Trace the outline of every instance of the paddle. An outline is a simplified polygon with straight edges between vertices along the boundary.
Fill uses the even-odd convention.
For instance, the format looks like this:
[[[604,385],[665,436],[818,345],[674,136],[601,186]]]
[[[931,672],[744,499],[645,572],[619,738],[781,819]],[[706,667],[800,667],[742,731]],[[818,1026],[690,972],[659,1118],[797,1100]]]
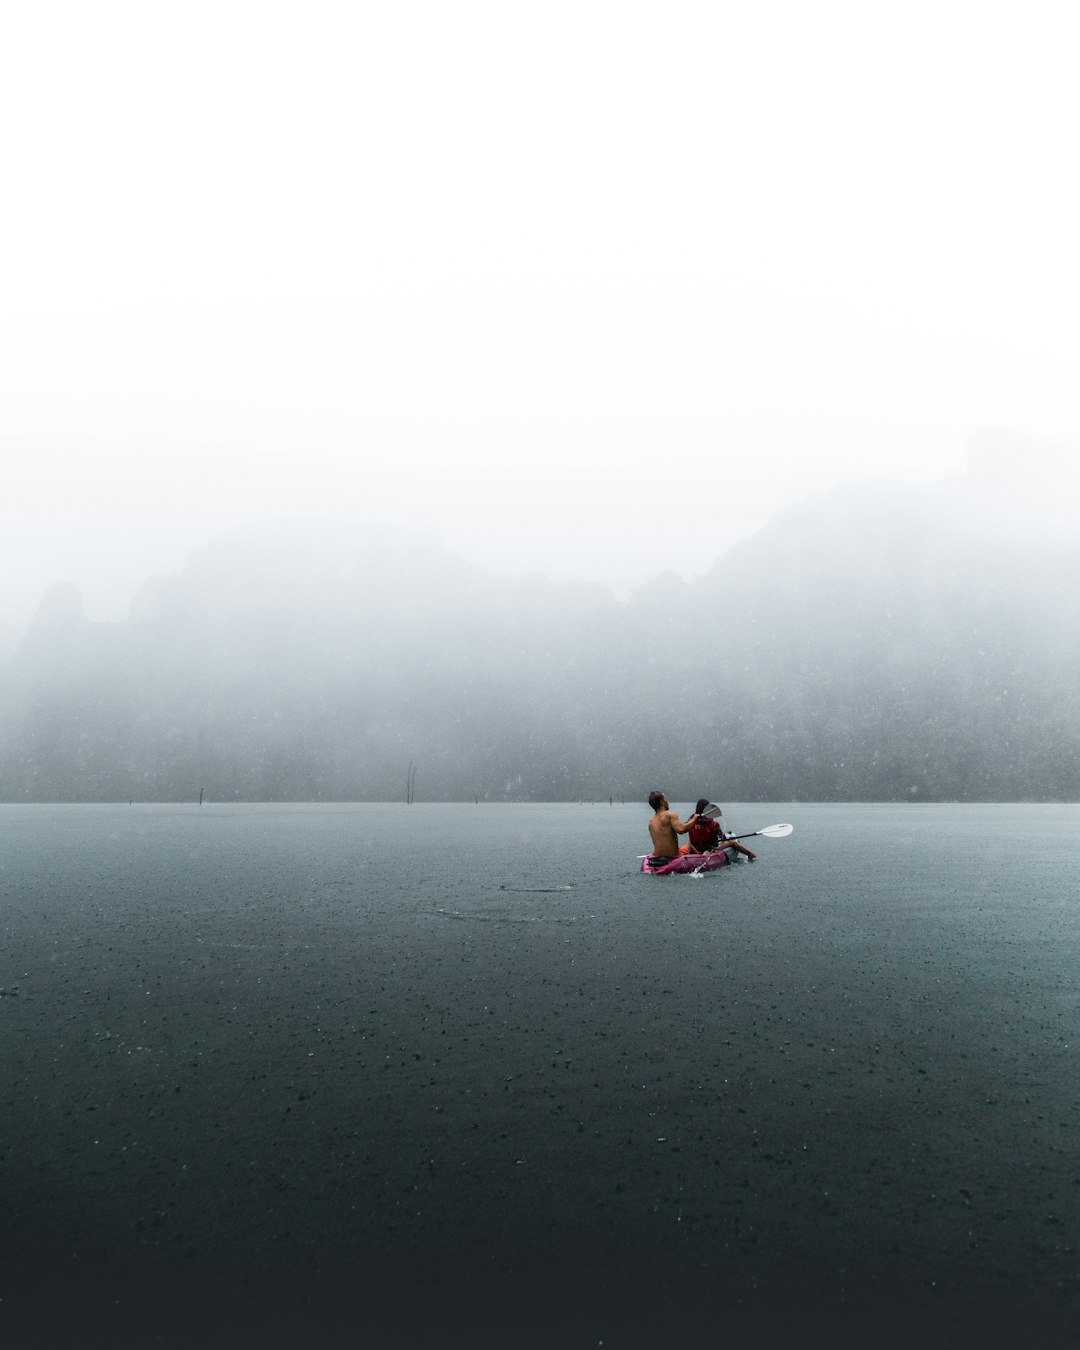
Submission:
[[[749,837],[761,836],[777,838],[785,837],[793,832],[794,826],[789,824],[778,824],[747,834],[736,836],[727,836],[728,840],[737,840]],[[709,803],[704,810],[700,813],[699,818],[706,818],[714,820],[722,815],[721,808],[714,803]]]
[[[757,835],[774,838],[786,837],[793,832],[794,826],[790,824],[777,824],[747,834],[736,836],[729,836],[725,842],[759,836]]]
[[[726,840],[722,840],[720,845],[721,849],[725,843],[750,837],[762,836],[773,838],[785,837],[791,834],[795,828],[792,824],[783,823],[761,828],[763,829],[738,836],[731,836]],[[653,855],[636,855],[640,858],[652,856]]]

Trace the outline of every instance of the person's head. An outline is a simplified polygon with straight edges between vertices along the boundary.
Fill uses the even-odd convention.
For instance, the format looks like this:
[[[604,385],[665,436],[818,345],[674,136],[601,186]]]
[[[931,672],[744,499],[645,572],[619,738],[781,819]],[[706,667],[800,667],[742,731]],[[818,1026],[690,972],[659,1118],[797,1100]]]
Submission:
[[[659,791],[654,791],[649,794],[648,803],[653,810],[657,812],[667,808],[668,804],[665,794]]]
[[[695,809],[695,813],[700,815],[709,807],[709,799],[705,798],[698,799]]]

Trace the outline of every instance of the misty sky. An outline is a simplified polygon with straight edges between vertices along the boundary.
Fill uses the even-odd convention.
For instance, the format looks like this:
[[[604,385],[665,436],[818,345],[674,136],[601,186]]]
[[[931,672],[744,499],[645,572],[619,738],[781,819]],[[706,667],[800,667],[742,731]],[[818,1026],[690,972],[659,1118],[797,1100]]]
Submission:
[[[665,567],[692,577],[781,506],[852,475],[926,482],[961,470],[972,430],[1000,426],[1066,446],[1077,444],[1080,287],[1074,136],[1080,117],[1070,5],[1037,3],[502,3],[38,3],[6,16],[0,51],[0,116],[5,207],[0,223],[0,623],[24,623],[51,580],[78,580],[92,618],[122,618],[139,580],[175,568],[216,528],[273,515],[338,516],[438,527],[450,545],[490,567],[635,586]],[[1077,491],[1076,477],[1047,484],[1048,497]]]

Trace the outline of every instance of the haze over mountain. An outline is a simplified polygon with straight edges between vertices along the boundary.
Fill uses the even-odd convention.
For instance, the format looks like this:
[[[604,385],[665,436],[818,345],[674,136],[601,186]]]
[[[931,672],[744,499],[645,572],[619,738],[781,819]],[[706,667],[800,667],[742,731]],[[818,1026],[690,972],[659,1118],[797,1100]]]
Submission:
[[[967,476],[927,489],[853,485],[783,512],[756,536],[732,548],[695,583],[662,573],[623,603],[602,587],[493,577],[427,536],[334,523],[284,522],[226,535],[193,556],[180,574],[146,582],[124,623],[86,621],[76,586],[55,585],[1,675],[0,796],[4,800],[163,800],[196,798],[353,800],[403,797],[408,764],[416,763],[419,799],[554,799],[639,797],[658,784],[680,799],[706,793],[726,799],[1071,799],[1080,796],[1080,549],[1069,529],[1032,536],[1017,493],[1001,513],[1002,446],[976,445]]]

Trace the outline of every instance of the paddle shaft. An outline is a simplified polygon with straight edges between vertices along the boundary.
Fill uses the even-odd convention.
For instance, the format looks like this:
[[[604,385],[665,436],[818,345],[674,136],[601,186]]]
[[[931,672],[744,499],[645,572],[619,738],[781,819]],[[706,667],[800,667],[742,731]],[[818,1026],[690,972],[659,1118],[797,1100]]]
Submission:
[[[763,828],[757,831],[738,836],[731,836],[732,839],[740,839],[750,837],[761,836],[775,838],[785,837],[789,835],[793,832],[793,826],[789,824],[781,824]]]

